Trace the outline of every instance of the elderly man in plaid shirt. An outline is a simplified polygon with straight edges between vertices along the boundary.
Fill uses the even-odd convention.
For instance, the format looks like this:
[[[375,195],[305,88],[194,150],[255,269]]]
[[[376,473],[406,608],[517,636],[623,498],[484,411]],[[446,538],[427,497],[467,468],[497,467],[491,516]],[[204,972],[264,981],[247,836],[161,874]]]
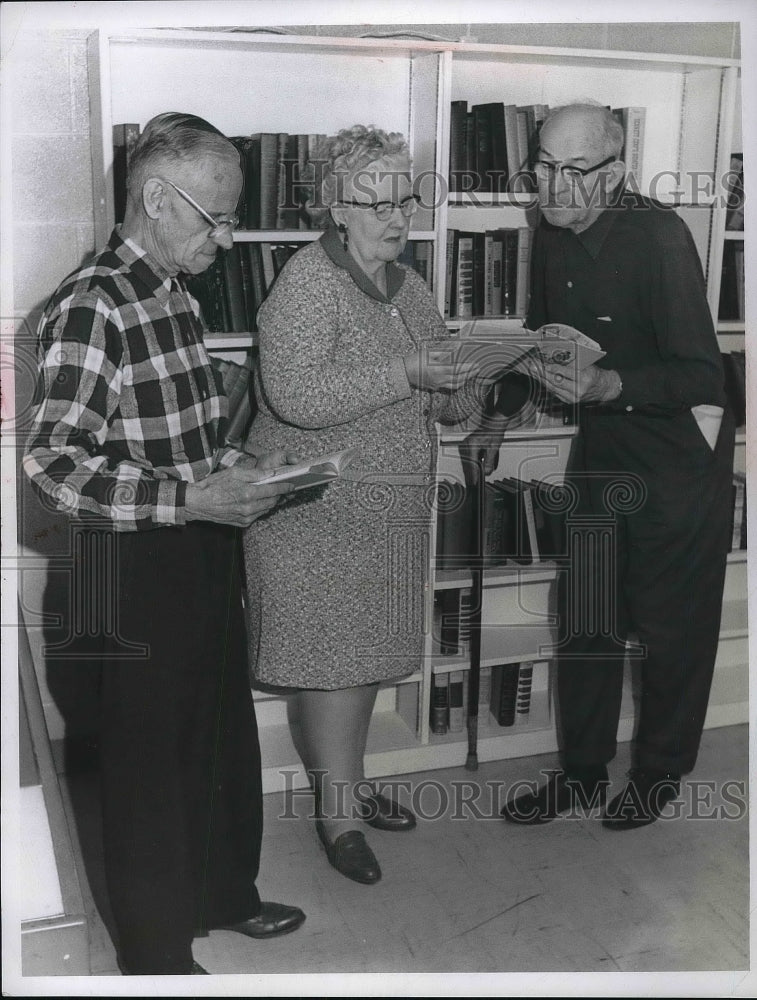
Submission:
[[[231,242],[242,179],[237,151],[212,125],[191,115],[167,113],[147,124],[131,156],[126,215],[104,250],[63,281],[46,306],[40,327],[40,403],[24,459],[24,468],[44,504],[82,520],[116,541],[118,635],[103,639],[100,754],[105,859],[108,890],[118,933],[119,962],[124,974],[184,974],[205,972],[192,957],[193,936],[221,926],[260,939],[294,930],[305,918],[299,908],[261,901],[256,888],[262,828],[260,754],[246,658],[237,531],[271,510],[290,486],[257,484],[267,470],[297,458],[279,453],[255,458],[223,446],[228,403],[203,345],[203,326],[197,301],[188,293],[181,275],[202,273]],[[129,643],[145,650],[141,658],[124,658],[122,649]]]

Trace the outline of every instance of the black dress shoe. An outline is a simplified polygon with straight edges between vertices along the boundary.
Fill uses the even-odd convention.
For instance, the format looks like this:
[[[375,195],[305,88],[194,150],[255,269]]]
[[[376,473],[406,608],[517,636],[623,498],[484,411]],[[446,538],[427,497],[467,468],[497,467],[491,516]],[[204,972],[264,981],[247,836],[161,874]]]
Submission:
[[[601,766],[572,771],[557,771],[548,781],[534,792],[525,792],[506,803],[499,812],[507,821],[524,825],[536,825],[552,821],[559,815],[570,811],[578,815],[586,816],[596,808],[604,805],[609,782],[606,768]]]
[[[617,831],[634,829],[650,824],[659,818],[665,805],[677,798],[680,793],[680,774],[636,768],[629,772],[629,780],[623,791],[608,804],[602,823],[605,828]]]
[[[394,832],[402,832],[411,830],[416,827],[416,818],[412,811],[388,798],[377,793],[361,798],[361,811],[363,820],[370,826],[383,831]]]
[[[381,869],[375,856],[366,841],[362,832],[355,830],[349,830],[341,834],[331,843],[321,821],[315,820],[316,830],[325,849],[330,865],[346,877],[364,884],[373,884],[381,880]]]
[[[261,911],[257,916],[231,925],[225,925],[219,929],[234,931],[255,939],[266,939],[292,932],[302,925],[305,919],[305,914],[301,909],[276,902],[261,902]]]
[[[191,973],[193,975],[201,974],[205,974],[205,975],[209,974],[200,964],[195,961],[193,961]]]

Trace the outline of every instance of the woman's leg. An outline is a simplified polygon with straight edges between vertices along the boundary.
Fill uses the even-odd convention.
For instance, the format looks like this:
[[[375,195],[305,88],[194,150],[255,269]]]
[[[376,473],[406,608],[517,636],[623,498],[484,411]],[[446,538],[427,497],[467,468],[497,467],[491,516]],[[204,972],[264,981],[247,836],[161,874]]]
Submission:
[[[357,801],[353,794],[355,785],[364,779],[364,757],[370,721],[378,689],[378,683],[335,690],[301,690],[291,697],[290,717],[295,745],[314,786],[319,792],[319,806],[325,832],[331,840],[347,830],[357,828]]]

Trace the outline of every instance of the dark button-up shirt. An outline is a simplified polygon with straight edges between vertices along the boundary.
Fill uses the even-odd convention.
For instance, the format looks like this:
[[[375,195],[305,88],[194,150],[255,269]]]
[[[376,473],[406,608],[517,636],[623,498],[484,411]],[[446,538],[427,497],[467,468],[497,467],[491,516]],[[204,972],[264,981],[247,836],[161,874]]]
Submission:
[[[569,324],[597,341],[607,353],[599,366],[619,371],[623,385],[622,395],[608,406],[616,410],[641,410],[649,415],[666,415],[701,404],[725,405],[722,363],[706,295],[706,289],[698,254],[688,228],[674,211],[627,192],[618,204],[604,211],[595,223],[580,234],[542,222],[536,232],[532,261],[532,289],[527,326],[534,330],[548,321]]]
[[[135,530],[184,523],[185,487],[208,476],[219,465],[234,464],[240,453],[220,448],[228,407],[219,376],[214,371],[203,343],[203,326],[197,301],[188,293],[180,278],[173,278],[132,240],[122,238],[116,229],[105,249],[63,282],[47,304],[39,328],[39,409],[34,419],[23,466],[38,491],[52,508],[82,517],[111,522],[116,531]]]
[[[713,452],[700,430],[692,410],[701,404],[726,407],[722,361],[707,301],[700,261],[690,231],[674,211],[627,192],[617,204],[605,210],[589,228],[579,234],[541,222],[535,237],[532,264],[532,292],[527,323],[532,330],[548,322],[566,323],[595,339],[607,353],[598,365],[618,371],[622,381],[621,396],[607,404],[579,406],[579,422],[582,432],[570,465],[576,470],[625,470],[644,476],[648,488],[675,489],[687,473],[712,465]],[[725,436],[732,430],[728,419]]]

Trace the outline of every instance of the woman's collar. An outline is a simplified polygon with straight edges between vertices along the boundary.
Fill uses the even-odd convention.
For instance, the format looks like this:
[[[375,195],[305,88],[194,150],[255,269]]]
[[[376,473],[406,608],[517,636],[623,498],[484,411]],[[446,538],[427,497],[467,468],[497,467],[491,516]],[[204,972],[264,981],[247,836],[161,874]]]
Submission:
[[[386,268],[387,282],[387,295],[383,294],[374,284],[350,254],[344,249],[341,236],[336,226],[331,222],[320,240],[321,245],[327,255],[335,265],[348,272],[361,291],[380,302],[388,302],[392,300],[403,285],[405,277],[404,271],[392,261],[387,262]]]

